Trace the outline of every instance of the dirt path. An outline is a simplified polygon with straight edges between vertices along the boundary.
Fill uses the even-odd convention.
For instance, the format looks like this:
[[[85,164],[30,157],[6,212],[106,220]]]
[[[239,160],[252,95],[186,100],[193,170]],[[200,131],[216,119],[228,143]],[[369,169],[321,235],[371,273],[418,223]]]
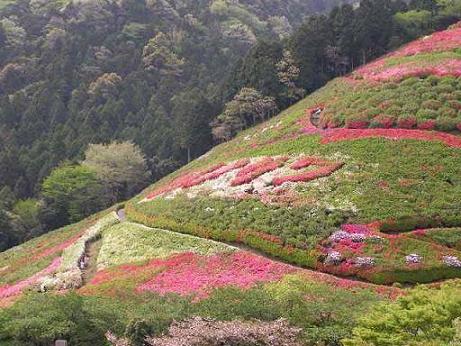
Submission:
[[[117,216],[120,221],[120,222],[124,222],[126,219],[126,214],[125,209],[119,209],[117,212]]]
[[[87,250],[86,248],[85,254],[89,259],[86,267],[82,271],[83,285],[91,281],[91,280],[97,271],[97,260],[100,249],[102,245],[102,239],[98,239],[97,241],[91,242],[87,246]]]

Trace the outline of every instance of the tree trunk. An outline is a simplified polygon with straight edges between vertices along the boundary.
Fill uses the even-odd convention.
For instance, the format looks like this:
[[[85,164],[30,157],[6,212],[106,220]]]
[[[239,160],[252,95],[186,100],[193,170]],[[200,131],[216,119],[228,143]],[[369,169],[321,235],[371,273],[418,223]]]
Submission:
[[[191,151],[190,147],[187,147],[187,162],[190,163],[191,159]]]

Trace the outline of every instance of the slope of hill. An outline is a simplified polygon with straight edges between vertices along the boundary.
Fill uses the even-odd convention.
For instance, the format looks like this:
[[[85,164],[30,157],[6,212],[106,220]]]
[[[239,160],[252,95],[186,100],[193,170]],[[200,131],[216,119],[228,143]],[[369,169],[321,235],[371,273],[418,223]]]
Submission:
[[[461,150],[459,94],[461,84],[460,25],[417,41],[386,57],[334,81],[273,119],[243,133],[151,187],[125,205],[126,215],[109,210],[80,223],[46,235],[0,254],[0,306],[10,306],[29,291],[62,291],[75,288],[83,301],[106,312],[103,323],[97,319],[98,313],[87,306],[85,312],[95,319],[96,341],[109,329],[119,335],[134,336],[135,332],[159,335],[173,322],[196,316],[235,322],[240,328],[249,327],[243,322],[255,319],[269,321],[284,317],[294,329],[284,328],[289,335],[276,335],[286,341],[299,336],[302,343],[338,345],[341,339],[348,337],[358,317],[379,301],[391,300],[409,291],[390,283],[425,283],[443,279],[461,277]],[[55,296],[41,293],[26,295],[22,304],[11,310],[0,327],[0,338],[8,341],[14,327],[25,331],[14,340],[38,340],[34,330],[27,329],[31,312],[21,313],[21,306],[34,307],[33,301],[43,303]],[[264,329],[262,322],[251,322]],[[71,330],[58,335],[73,335]]]
[[[127,205],[128,218],[149,225],[231,242],[240,242],[293,263],[341,275],[355,275],[375,283],[410,282],[427,282],[461,275],[461,255],[454,246],[423,235],[447,234],[455,238],[460,236],[461,146],[461,112],[460,108],[461,66],[460,45],[461,27],[455,26],[448,30],[417,41],[382,59],[361,68],[349,76],[337,79],[274,119],[242,134],[235,140],[215,148],[207,155],[159,183]]]

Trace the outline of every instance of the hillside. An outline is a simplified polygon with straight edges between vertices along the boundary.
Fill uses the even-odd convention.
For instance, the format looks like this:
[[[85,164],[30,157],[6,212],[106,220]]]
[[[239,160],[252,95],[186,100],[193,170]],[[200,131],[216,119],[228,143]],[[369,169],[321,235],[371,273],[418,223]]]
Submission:
[[[276,117],[244,132],[152,186],[125,204],[79,223],[48,234],[0,254],[0,306],[13,307],[0,316],[0,342],[16,334],[16,341],[46,340],[38,337],[40,327],[28,329],[30,315],[40,315],[44,322],[54,319],[41,312],[44,303],[52,310],[57,302],[79,301],[79,313],[88,313],[92,340],[80,341],[81,345],[104,344],[103,335],[107,330],[130,338],[151,335],[150,345],[173,345],[181,335],[200,339],[214,330],[238,330],[237,335],[262,335],[260,341],[269,335],[281,345],[323,344],[338,345],[343,338],[349,337],[358,319],[379,302],[389,302],[412,291],[401,284],[429,283],[461,276],[461,94],[461,25],[418,40],[385,57],[333,81]],[[56,334],[78,339],[71,327]],[[61,291],[62,295],[38,293],[23,295],[29,291]],[[453,336],[450,332],[436,340],[445,340]],[[76,296],[66,290],[78,287]],[[382,345],[406,345],[401,341]],[[173,320],[187,322],[170,325]]]
[[[455,26],[450,29],[419,40],[342,78],[336,79],[320,90],[268,122],[241,134],[237,139],[216,148],[200,159],[154,186],[127,205],[127,218],[155,227],[165,228],[225,241],[240,242],[293,263],[340,275],[354,275],[376,283],[409,282],[427,282],[461,275],[457,240],[461,235],[460,203],[461,177],[461,137],[459,133],[461,125],[461,54],[461,27]],[[450,241],[441,235],[450,233]],[[314,114],[320,110],[319,120]]]

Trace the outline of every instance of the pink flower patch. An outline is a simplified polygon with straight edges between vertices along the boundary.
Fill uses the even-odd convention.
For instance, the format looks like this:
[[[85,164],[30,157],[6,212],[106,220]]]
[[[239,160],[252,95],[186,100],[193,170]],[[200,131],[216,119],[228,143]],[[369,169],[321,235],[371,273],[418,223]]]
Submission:
[[[427,230],[425,229],[417,229],[412,232],[412,234],[416,236],[421,237],[425,236],[427,234]]]
[[[244,289],[252,288],[256,283],[278,281],[285,275],[296,271],[291,266],[274,262],[264,258],[245,252],[240,251],[232,254],[223,254],[206,257],[190,253],[186,253],[174,256],[166,260],[155,260],[151,262],[151,267],[165,267],[164,271],[157,275],[151,280],[137,287],[138,292],[150,291],[165,295],[169,293],[174,293],[184,296],[195,296],[196,301],[208,297],[213,289],[228,286],[235,286]]]
[[[62,243],[47,249],[34,255],[33,258],[34,260],[38,260],[52,255],[63,251],[76,242],[86,231],[86,230],[76,235]]]
[[[8,298],[19,295],[25,289],[37,283],[41,278],[54,272],[58,269],[61,264],[61,258],[57,256],[48,267],[32,276],[13,285],[8,285],[0,286],[0,299]]]
[[[360,224],[345,224],[341,226],[341,229],[346,232],[353,234],[369,234],[371,233],[370,229],[368,225]]]
[[[384,138],[392,140],[412,139],[426,141],[439,141],[451,147],[461,148],[461,138],[451,134],[441,132],[420,130],[400,129],[346,129],[343,128],[339,129],[332,129],[323,131],[321,143],[325,144],[333,142],[349,140],[355,140],[365,138]]]
[[[458,22],[458,26],[454,26],[450,29],[443,31],[437,32],[429,36],[424,37],[418,40],[412,42],[390,55],[395,57],[409,56],[418,54],[423,53],[441,51],[447,51],[455,49],[461,46],[461,29]]]
[[[440,63],[432,64],[427,64],[423,66],[413,63],[401,64],[397,66],[387,67],[383,66],[383,60],[379,60],[376,62],[365,66],[357,70],[355,74],[365,79],[379,82],[392,80],[395,81],[399,81],[405,78],[412,77],[423,77],[433,75],[441,77],[448,76],[452,76],[457,77],[461,76],[461,60],[455,59],[449,59]]]

